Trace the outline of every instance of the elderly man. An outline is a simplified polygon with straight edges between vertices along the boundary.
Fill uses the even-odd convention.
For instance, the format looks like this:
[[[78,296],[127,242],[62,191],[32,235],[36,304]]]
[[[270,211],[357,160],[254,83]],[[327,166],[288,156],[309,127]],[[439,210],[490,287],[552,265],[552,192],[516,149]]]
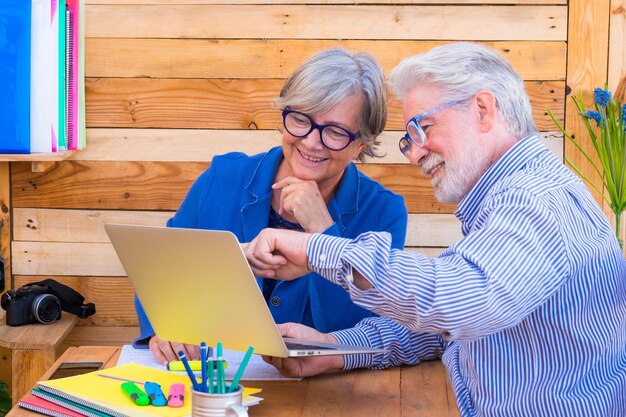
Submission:
[[[431,179],[439,201],[459,204],[455,214],[462,224],[463,238],[435,258],[393,249],[387,233],[366,233],[353,240],[320,235],[266,229],[244,249],[253,268],[261,276],[288,279],[312,270],[344,288],[355,302],[385,317],[366,319],[351,329],[326,335],[292,323],[282,328],[283,333],[344,342],[360,342],[389,349],[387,354],[374,357],[288,359],[268,358],[287,374],[309,375],[339,368],[380,367],[441,357],[454,387],[461,416],[626,416],[626,264],[610,225],[582,182],[540,143],[533,121],[530,105],[521,78],[507,61],[488,47],[456,42],[404,60],[391,74],[390,85],[402,102],[407,134],[400,141],[400,150]]]

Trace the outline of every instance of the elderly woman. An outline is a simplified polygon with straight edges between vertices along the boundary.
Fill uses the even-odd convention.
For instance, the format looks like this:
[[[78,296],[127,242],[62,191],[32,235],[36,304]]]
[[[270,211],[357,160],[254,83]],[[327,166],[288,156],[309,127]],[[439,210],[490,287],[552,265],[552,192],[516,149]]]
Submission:
[[[358,171],[352,160],[376,155],[375,140],[386,124],[386,94],[382,69],[370,55],[363,53],[353,54],[342,49],[330,49],[313,56],[295,71],[285,83],[276,103],[282,112],[282,145],[259,155],[249,156],[242,153],[231,153],[214,158],[210,168],[199,177],[190,190],[175,216],[168,221],[169,227],[229,230],[242,242],[251,241],[263,228],[282,228],[352,238],[366,231],[387,231],[392,235],[393,247],[403,248],[407,222],[407,214],[403,199]],[[349,328],[372,313],[352,303],[346,292],[314,273],[310,273],[296,280],[287,282],[258,278],[258,282],[276,323],[291,322],[301,323],[323,332]],[[198,358],[197,347],[160,339],[154,332],[138,300],[136,306],[141,332],[134,346],[148,345],[158,361],[177,360],[177,350],[184,350],[192,358]]]

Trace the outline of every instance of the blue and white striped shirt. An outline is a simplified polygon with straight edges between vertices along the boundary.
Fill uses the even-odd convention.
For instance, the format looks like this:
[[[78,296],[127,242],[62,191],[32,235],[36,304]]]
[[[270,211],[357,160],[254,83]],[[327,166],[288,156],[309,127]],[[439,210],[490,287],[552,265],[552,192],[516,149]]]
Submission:
[[[346,357],[346,367],[383,367],[441,357],[449,373],[462,416],[539,416],[622,417],[626,415],[626,264],[610,225],[582,182],[533,136],[520,141],[491,166],[459,206],[455,214],[462,223],[463,238],[436,258],[390,249],[390,235],[383,233],[366,233],[353,240],[313,234],[307,249],[310,267],[331,281],[344,287],[358,304],[388,318],[367,318],[352,329],[333,333],[342,343],[360,342],[390,350],[384,355]],[[363,291],[351,284],[353,267],[372,283],[373,288]]]

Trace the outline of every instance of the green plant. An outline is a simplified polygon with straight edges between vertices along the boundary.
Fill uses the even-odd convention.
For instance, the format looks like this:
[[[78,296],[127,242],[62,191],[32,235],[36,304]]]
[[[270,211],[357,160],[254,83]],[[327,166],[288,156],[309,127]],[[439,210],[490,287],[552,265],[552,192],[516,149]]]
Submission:
[[[571,160],[565,157],[565,162],[584,180],[597,190],[602,197],[608,204],[615,217],[615,235],[623,248],[623,242],[620,236],[622,214],[626,208],[626,107],[616,100],[606,88],[594,88],[594,110],[586,110],[582,92],[571,97],[585,123],[590,138],[596,153],[599,164],[594,161],[582,147],[578,141],[565,131],[563,127],[557,120],[550,109],[548,112],[553,121],[566,138],[580,151],[583,156],[593,167],[602,179],[608,197],[573,164]]]

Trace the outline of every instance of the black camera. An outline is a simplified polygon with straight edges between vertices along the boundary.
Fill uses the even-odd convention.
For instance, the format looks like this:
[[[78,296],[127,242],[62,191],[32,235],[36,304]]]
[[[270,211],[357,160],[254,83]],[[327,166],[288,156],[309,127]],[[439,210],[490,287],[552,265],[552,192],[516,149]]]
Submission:
[[[8,290],[0,299],[0,305],[6,312],[6,324],[10,326],[17,326],[40,322],[38,323],[49,324],[61,318],[61,304],[59,298],[53,294],[49,286],[34,284],[27,284],[16,290]]]

